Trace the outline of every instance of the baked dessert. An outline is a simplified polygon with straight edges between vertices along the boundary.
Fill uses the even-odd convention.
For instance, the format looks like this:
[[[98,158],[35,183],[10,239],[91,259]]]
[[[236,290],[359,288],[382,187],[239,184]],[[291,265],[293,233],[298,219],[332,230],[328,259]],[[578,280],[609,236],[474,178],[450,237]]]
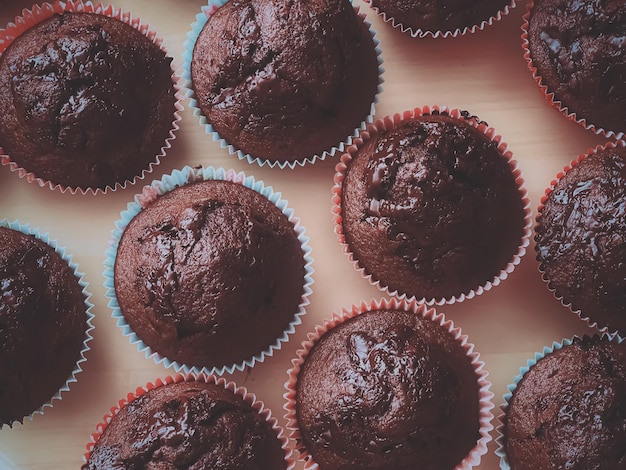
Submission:
[[[620,133],[626,130],[626,51],[624,44],[626,17],[626,4],[621,0],[609,0],[601,2],[593,0],[570,1],[566,0],[536,0],[529,12],[527,28],[527,47],[532,67],[536,68],[536,75],[549,94],[554,94],[554,100],[569,113],[573,113],[577,119],[584,119],[586,123],[605,130]]]
[[[624,442],[626,442],[626,344],[597,337],[575,338],[571,345],[566,345],[542,357],[524,374],[514,390],[505,410],[503,440],[507,460],[512,470],[563,469],[580,470],[625,468]]]
[[[443,326],[412,312],[393,309],[364,311],[339,323],[322,334],[308,351],[299,370],[295,387],[295,408],[302,444],[320,469],[329,470],[385,469],[406,470],[418,468],[428,470],[454,469],[477,444],[479,437],[479,403],[478,378],[470,359],[459,341]]]
[[[548,191],[540,208],[535,229],[536,253],[544,278],[556,296],[582,317],[601,328],[608,328],[611,332],[618,331],[622,336],[626,335],[626,265],[626,225],[624,215],[624,196],[626,192],[626,147],[622,144],[602,147],[588,153],[569,168]]]
[[[409,28],[414,32],[428,32],[433,33],[462,31],[466,28],[472,28],[495,17],[513,2],[509,0],[367,0],[371,5],[380,12],[384,13],[387,19],[393,19],[394,23],[399,24],[405,28]]]
[[[191,83],[199,109],[219,136],[237,149],[256,158],[276,162],[300,161],[327,151],[347,140],[370,114],[377,92],[379,77],[377,53],[371,32],[348,0],[310,0],[295,2],[284,0],[230,0],[210,15],[200,32],[194,45],[190,68]]]
[[[271,424],[240,396],[218,385],[201,381],[184,381],[164,385],[154,388],[134,399],[115,414],[96,442],[83,469],[144,468],[238,470],[243,469],[257,470],[286,469],[287,465],[282,444]]]
[[[518,254],[525,231],[524,193],[518,184],[509,159],[503,153],[497,142],[476,127],[474,118],[445,112],[412,115],[395,121],[389,119],[364,134],[363,143],[349,148],[340,193],[340,225],[348,251],[365,273],[389,291],[427,299],[448,299],[469,294],[500,276]]]
[[[305,265],[303,250],[292,223],[280,209],[260,193],[241,184],[223,180],[208,180],[188,184],[171,190],[144,207],[128,224],[121,235],[114,264],[115,295],[124,318],[136,335],[153,350],[172,361],[189,366],[213,368],[238,364],[266,350],[284,333],[298,312],[304,289]]]
[[[33,235],[0,225],[0,427],[22,420],[49,402],[52,398],[70,378],[80,357],[86,337],[87,322],[85,297],[78,279],[66,261],[49,245]]]
[[[155,163],[173,127],[176,100],[170,58],[142,32],[118,19],[95,13],[66,12],[49,17],[23,32],[10,43],[0,58],[0,82],[8,85],[0,87],[0,146],[13,162],[42,180],[66,187],[100,189],[131,181]]]

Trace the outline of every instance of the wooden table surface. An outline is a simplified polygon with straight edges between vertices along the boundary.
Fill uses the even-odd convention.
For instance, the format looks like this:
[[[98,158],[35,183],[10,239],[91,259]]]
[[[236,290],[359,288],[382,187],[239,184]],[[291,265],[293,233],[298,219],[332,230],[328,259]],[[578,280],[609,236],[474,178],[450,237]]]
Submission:
[[[103,287],[103,258],[115,220],[143,185],[185,165],[209,165],[243,171],[279,191],[300,218],[310,239],[315,272],[311,302],[303,321],[280,351],[252,369],[225,376],[258,395],[284,426],[282,397],[290,363],[306,334],[334,312],[361,301],[381,298],[385,295],[362,278],[343,253],[333,229],[330,198],[337,157],[289,170],[249,164],[230,155],[207,135],[189,109],[185,99],[180,130],[166,158],[143,182],[99,196],[63,193],[26,182],[6,167],[0,167],[0,217],[27,223],[40,229],[69,250],[89,284],[95,317],[94,339],[77,382],[44,414],[0,431],[0,469],[79,469],[88,438],[109,408],[137,387],[175,372],[146,359],[123,335],[111,317]],[[605,141],[551,108],[544,100],[522,57],[520,30],[525,3],[518,4],[509,15],[483,31],[457,38],[415,39],[383,22],[362,0],[354,0],[376,30],[384,62],[384,84],[376,110],[377,118],[423,105],[445,105],[469,111],[494,127],[508,144],[522,172],[535,215],[541,196],[556,174],[581,153]],[[532,243],[517,269],[499,286],[474,299],[437,308],[466,333],[485,363],[495,396],[496,416],[507,386],[534,352],[572,335],[595,332],[555,300],[541,280]],[[204,2],[199,0],[117,0],[113,5],[134,13],[159,33],[179,69],[185,36]],[[0,0],[0,28],[4,26],[32,2]],[[499,468],[493,440],[479,468],[493,470]]]

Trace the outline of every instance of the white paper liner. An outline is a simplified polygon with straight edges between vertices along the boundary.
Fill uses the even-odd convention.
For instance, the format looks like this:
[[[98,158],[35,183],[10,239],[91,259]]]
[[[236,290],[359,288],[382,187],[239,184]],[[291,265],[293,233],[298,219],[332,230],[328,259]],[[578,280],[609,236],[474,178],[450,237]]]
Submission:
[[[509,402],[517,386],[525,374],[532,367],[541,359],[556,351],[566,346],[570,346],[574,339],[579,337],[575,336],[572,338],[566,338],[558,342],[554,341],[550,347],[545,346],[541,352],[535,352],[533,359],[528,359],[525,366],[520,367],[519,372],[514,378],[514,382],[507,386],[507,392],[503,397],[504,402],[500,406],[501,413],[497,418],[496,428],[497,436],[495,440],[497,446],[495,453],[500,459],[500,470],[511,470],[504,447],[504,421]],[[625,340],[616,334],[610,335],[602,334],[601,338],[610,341],[615,341],[620,343]]]
[[[31,420],[37,415],[43,415],[46,408],[53,406],[55,401],[62,399],[62,394],[69,391],[71,384],[77,382],[77,376],[82,370],[82,365],[86,360],[86,353],[91,349],[89,343],[93,338],[91,333],[94,328],[92,321],[96,317],[92,312],[93,305],[90,301],[91,295],[88,291],[88,284],[84,279],[84,274],[79,272],[77,264],[72,261],[72,256],[67,251],[65,247],[58,246],[57,241],[49,239],[49,233],[40,233],[39,229],[35,228],[31,228],[29,224],[23,224],[16,220],[11,222],[3,218],[0,222],[0,226],[21,232],[25,234],[34,236],[54,249],[57,254],[65,261],[73,272],[78,281],[79,286],[81,287],[85,305],[85,330],[83,344],[78,356],[76,364],[66,381],[50,399],[50,400],[34,411],[29,415],[24,417],[11,423],[0,424],[0,431],[6,427],[11,428],[16,422],[23,423],[24,418]]]
[[[266,357],[272,356],[275,351],[280,349],[301,322],[301,318],[306,312],[305,308],[309,303],[309,297],[312,292],[311,286],[313,282],[313,260],[308,236],[305,235],[305,228],[300,225],[300,220],[288,206],[286,200],[281,199],[281,193],[274,191],[271,186],[265,186],[262,181],[257,181],[251,176],[247,176],[242,172],[237,173],[233,170],[209,167],[195,167],[186,166],[180,170],[176,170],[170,175],[166,175],[160,180],[153,181],[152,185],[144,187],[143,192],[135,196],[134,201],[129,203],[126,210],[122,211],[112,233],[112,240],[105,254],[104,271],[106,294],[112,314],[124,336],[128,337],[131,343],[136,345],[139,352],[144,352],[146,359],[151,359],[157,364],[161,363],[168,368],[172,367],[177,372],[210,375],[214,374],[221,375],[225,372],[232,373],[235,369],[242,371],[247,367],[253,367],[255,363],[264,361]],[[173,361],[155,351],[142,341],[127,323],[117,301],[114,284],[114,265],[120,239],[125,228],[134,216],[158,197],[178,187],[191,183],[206,180],[225,180],[241,184],[260,193],[277,206],[294,226],[294,230],[302,247],[305,269],[303,292],[301,300],[293,319],[280,337],[264,351],[241,363],[212,368],[192,366]]]
[[[510,10],[516,7],[516,2],[513,0],[494,15],[487,19],[481,21],[474,25],[461,28],[457,28],[453,30],[444,30],[436,31],[426,30],[419,28],[415,28],[402,24],[402,19],[391,16],[372,4],[372,0],[364,0],[372,9],[375,13],[381,17],[384,22],[390,23],[392,27],[398,29],[403,33],[408,34],[415,38],[424,38],[428,37],[437,38],[441,38],[456,37],[474,33],[482,30],[500,20],[505,16],[509,14]]]
[[[379,119],[364,130],[342,156],[335,169],[334,184],[332,188],[331,209],[334,219],[334,230],[337,235],[344,252],[354,266],[369,283],[389,295],[403,299],[414,299],[431,306],[458,303],[479,296],[497,286],[513,272],[525,254],[532,234],[532,224],[531,203],[526,190],[522,173],[502,137],[496,134],[494,129],[481,122],[474,116],[467,117],[463,111],[445,106],[426,106]],[[507,265],[501,269],[499,273],[491,279],[467,293],[463,293],[445,298],[429,298],[423,297],[419,299],[413,296],[391,289],[366,270],[352,252],[347,242],[343,230],[341,210],[342,186],[348,164],[352,159],[352,155],[374,134],[380,129],[390,129],[409,119],[430,114],[447,114],[474,126],[498,144],[498,151],[508,162],[518,188],[520,192],[524,214],[524,227],[517,251]]]
[[[550,194],[557,184],[560,179],[572,168],[578,165],[582,160],[595,153],[608,149],[614,149],[618,147],[626,148],[626,142],[621,140],[616,142],[608,142],[604,144],[600,144],[585,153],[581,154],[560,172],[556,176],[551,182],[541,199],[540,204],[537,209],[536,222],[536,226],[541,225],[541,217],[543,208]],[[542,279],[548,289],[559,302],[572,313],[576,315],[592,329],[596,329],[600,332],[610,334],[616,333],[616,331],[610,331],[608,326],[601,325],[596,321],[591,319],[588,314],[578,309],[574,309],[571,302],[562,296],[557,294],[556,289],[551,283],[550,279],[547,277],[538,253],[538,246],[535,244],[535,250],[536,260],[540,263],[538,267]]]
[[[296,356],[292,361],[292,367],[287,371],[288,379],[284,384],[286,391],[283,396],[285,400],[284,409],[287,423],[285,427],[290,433],[290,437],[300,455],[300,461],[304,461],[304,470],[315,470],[320,469],[303,444],[296,414],[296,393],[298,376],[309,352],[315,344],[325,333],[341,323],[364,312],[378,310],[402,310],[412,312],[439,325],[450,333],[461,344],[471,362],[477,377],[479,388],[479,431],[480,437],[475,446],[461,462],[453,470],[468,470],[480,464],[481,458],[487,451],[487,445],[492,439],[490,433],[494,427],[492,423],[494,416],[491,411],[494,407],[493,400],[494,394],[490,391],[491,383],[487,380],[488,372],[484,369],[485,363],[479,359],[479,353],[474,350],[474,346],[455,324],[450,320],[446,320],[444,315],[436,312],[434,308],[427,308],[425,304],[412,300],[389,298],[379,300],[363,301],[358,305],[353,305],[349,308],[343,308],[340,313],[334,312],[330,319],[326,319],[322,324],[315,327],[314,331],[307,334],[307,340],[303,341],[301,349],[296,352]]]
[[[523,19],[521,36],[522,42],[523,56],[532,75],[547,103],[562,114],[569,120],[578,124],[597,135],[603,136],[607,138],[615,137],[617,140],[624,138],[624,131],[619,131],[607,130],[587,121],[585,117],[578,117],[576,113],[569,111],[568,107],[561,101],[556,98],[554,92],[550,92],[547,85],[543,84],[543,80],[534,64],[530,51],[528,34],[529,26],[529,21],[532,9],[534,6],[534,0],[530,0],[526,6],[526,11],[522,18]]]
[[[239,387],[233,382],[227,382],[224,378],[220,377],[202,375],[194,376],[190,374],[186,375],[179,374],[174,377],[168,376],[164,379],[158,379],[153,383],[149,383],[142,387],[138,387],[134,393],[129,393],[125,398],[118,401],[102,419],[102,420],[96,427],[96,431],[92,434],[86,447],[87,451],[83,456],[83,463],[87,462],[93,449],[95,444],[111,421],[121,410],[131,402],[151,390],[166,385],[174,383],[195,381],[218,385],[238,396],[244,399],[247,404],[270,424],[278,439],[284,452],[287,465],[287,470],[292,470],[295,466],[295,462],[292,457],[293,451],[289,448],[287,439],[282,428],[278,423],[277,419],[273,417],[270,409],[266,407],[262,401],[258,400],[255,394],[250,392],[243,386]]]
[[[32,27],[55,14],[60,14],[64,12],[81,12],[98,14],[117,19],[131,26],[140,32],[156,45],[167,55],[167,51],[162,44],[162,39],[158,37],[155,31],[151,30],[149,25],[141,22],[141,18],[134,18],[131,13],[116,9],[112,6],[106,6],[101,3],[94,4],[90,1],[84,2],[80,0],[70,0],[31,6],[33,9],[24,9],[21,16],[17,17],[14,22],[9,23],[4,30],[0,29],[0,57],[16,37]],[[157,167],[176,137],[175,133],[179,130],[183,107],[182,102],[184,96],[179,79],[172,63],[172,80],[176,98],[172,124],[169,134],[155,158],[141,173],[130,180],[116,182],[114,187],[108,186],[104,188],[78,187],[71,187],[50,181],[31,172],[12,160],[11,155],[6,154],[0,146],[0,164],[9,167],[12,172],[16,172],[20,178],[24,178],[29,183],[35,183],[42,187],[47,187],[51,190],[59,189],[62,193],[68,191],[72,194],[93,194],[106,193],[110,190],[125,189],[128,183],[135,184],[138,180],[142,180]]]
[[[208,5],[202,7],[202,11],[196,15],[196,21],[191,24],[191,31],[187,33],[186,39],[184,43],[182,80],[186,89],[186,96],[189,100],[189,105],[193,110],[194,116],[198,118],[200,124],[211,137],[214,142],[219,142],[221,148],[226,148],[231,155],[236,154],[239,160],[245,160],[251,164],[255,163],[261,166],[277,167],[281,169],[287,168],[291,169],[331,157],[344,150],[367,124],[372,122],[375,112],[375,106],[379,101],[379,97],[382,92],[383,75],[384,71],[382,55],[376,33],[367,19],[359,13],[358,8],[355,7],[355,12],[361,17],[371,33],[375,48],[378,62],[378,87],[368,115],[345,141],[339,143],[335,146],[318,154],[292,161],[281,161],[258,157],[243,152],[220,136],[203,114],[197,102],[191,79],[191,64],[195,43],[202,29],[212,14],[229,0],[209,0]]]

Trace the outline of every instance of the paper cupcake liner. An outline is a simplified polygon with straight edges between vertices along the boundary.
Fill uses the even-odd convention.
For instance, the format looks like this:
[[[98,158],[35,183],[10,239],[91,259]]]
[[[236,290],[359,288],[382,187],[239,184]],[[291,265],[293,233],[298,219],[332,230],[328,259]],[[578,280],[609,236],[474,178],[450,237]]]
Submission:
[[[82,370],[82,365],[86,360],[86,354],[91,349],[89,343],[93,338],[91,333],[94,328],[92,321],[96,317],[92,312],[93,305],[90,301],[91,295],[88,291],[88,284],[84,279],[84,274],[79,272],[77,264],[72,261],[72,256],[67,252],[65,247],[59,247],[56,240],[51,240],[48,233],[42,233],[36,228],[31,228],[29,224],[23,224],[16,220],[11,222],[3,218],[0,222],[0,226],[24,233],[35,237],[53,248],[58,255],[66,262],[75,275],[82,290],[85,306],[85,328],[83,344],[74,367],[66,381],[55,394],[51,396],[50,400],[34,411],[29,415],[10,423],[0,424],[0,431],[6,427],[10,428],[18,421],[21,425],[25,418],[33,420],[36,415],[43,415],[46,408],[53,406],[55,401],[62,399],[62,394],[69,391],[71,384],[77,382],[77,376]]]
[[[474,25],[458,28],[451,30],[442,30],[436,31],[426,30],[419,28],[414,28],[403,24],[402,19],[390,15],[379,8],[373,5],[372,0],[364,0],[383,21],[390,24],[393,28],[398,29],[403,33],[408,34],[414,38],[424,38],[428,37],[437,38],[443,38],[463,36],[467,34],[471,34],[482,30],[500,20],[505,16],[509,14],[510,10],[516,7],[516,2],[513,0],[496,13],[487,19],[481,21]]]
[[[540,203],[537,209],[536,226],[540,225],[541,217],[544,206],[550,194],[557,184],[560,179],[569,171],[589,156],[601,151],[620,147],[625,148],[626,142],[621,140],[616,142],[609,142],[598,145],[594,149],[589,149],[586,153],[582,153],[561,171],[556,176],[552,181],[541,198]],[[537,251],[537,246],[535,245],[536,258],[539,263],[538,269],[544,282],[548,289],[559,302],[572,313],[576,315],[591,328],[607,334],[614,333],[616,331],[609,331],[609,326],[602,326],[592,319],[579,309],[574,309],[571,302],[570,302],[557,293],[550,280],[547,276],[543,267]]]
[[[270,409],[266,407],[263,402],[257,399],[256,395],[250,392],[244,387],[239,387],[233,382],[228,382],[223,378],[218,378],[211,375],[207,376],[202,374],[197,376],[179,374],[175,376],[167,376],[164,380],[158,379],[153,383],[149,383],[142,387],[138,387],[134,393],[130,393],[124,398],[119,400],[117,404],[113,406],[96,427],[96,431],[91,434],[90,440],[86,446],[87,450],[83,456],[83,463],[87,462],[96,443],[114,417],[125,407],[131,402],[153,389],[166,385],[174,383],[197,381],[220,386],[236,395],[244,399],[246,403],[250,405],[254,411],[264,418],[271,426],[282,446],[287,464],[287,470],[292,470],[295,466],[295,462],[292,458],[293,451],[288,447],[288,440],[278,423],[277,419],[273,417]]]
[[[301,349],[297,351],[296,356],[292,361],[292,368],[287,371],[288,379],[284,386],[286,390],[284,394],[285,403],[283,407],[285,411],[286,427],[304,465],[304,470],[313,470],[319,468],[304,445],[296,416],[296,392],[298,376],[303,365],[311,349],[324,334],[338,325],[364,312],[384,309],[401,310],[412,312],[439,325],[451,334],[462,346],[471,362],[477,377],[479,388],[479,431],[480,437],[475,446],[461,462],[453,470],[467,470],[479,465],[482,457],[487,451],[487,445],[492,439],[490,433],[494,428],[492,422],[494,416],[491,411],[494,407],[493,400],[494,395],[490,390],[491,384],[487,379],[488,373],[484,368],[484,362],[479,359],[479,353],[474,350],[474,345],[468,341],[468,337],[462,334],[460,328],[454,326],[452,320],[446,320],[444,315],[436,312],[434,308],[428,308],[422,303],[392,298],[388,299],[372,300],[368,303],[363,301],[358,305],[353,305],[349,308],[343,308],[340,313],[334,312],[330,319],[326,319],[322,324],[315,327],[314,331],[307,334],[307,340],[303,341]]]
[[[339,143],[335,146],[318,154],[292,161],[280,161],[254,156],[244,152],[220,136],[203,114],[197,102],[191,79],[191,65],[194,46],[201,31],[208,20],[219,8],[229,0],[209,0],[208,5],[202,7],[202,12],[196,15],[196,21],[191,24],[191,31],[187,33],[187,38],[184,43],[182,79],[186,90],[186,96],[189,100],[189,104],[193,111],[194,116],[198,118],[200,124],[211,137],[214,142],[219,142],[221,148],[226,148],[231,156],[236,154],[239,160],[245,160],[251,164],[257,163],[261,167],[265,165],[271,168],[277,167],[281,169],[287,168],[291,169],[331,157],[344,150],[367,124],[372,122],[376,105],[379,101],[379,97],[382,91],[383,75],[384,70],[382,66],[383,62],[381,50],[379,46],[380,42],[370,22],[359,11],[358,7],[354,7],[356,12],[368,28],[372,36],[378,62],[378,87],[368,115],[345,141]]]
[[[0,57],[13,41],[27,30],[56,14],[60,14],[64,12],[78,12],[93,13],[117,19],[131,26],[140,32],[167,54],[166,50],[156,32],[150,29],[148,24],[142,23],[141,19],[132,17],[131,13],[98,3],[94,5],[91,1],[74,0],[52,2],[39,5],[33,5],[31,9],[24,9],[21,16],[16,17],[14,22],[9,23],[4,30],[0,28]],[[35,183],[42,187],[47,187],[52,190],[58,189],[63,193],[67,191],[74,195],[79,192],[83,195],[105,193],[110,190],[124,189],[128,183],[135,184],[138,180],[142,180],[160,164],[161,158],[165,157],[167,150],[171,147],[181,120],[183,94],[180,83],[180,79],[177,75],[172,64],[172,82],[174,86],[176,100],[171,129],[161,149],[149,166],[131,180],[117,182],[114,186],[107,186],[106,188],[76,187],[67,186],[53,182],[37,175],[16,163],[0,146],[0,164],[7,166],[20,177],[31,183]]]
[[[497,436],[495,440],[497,446],[495,453],[500,459],[500,470],[511,470],[505,450],[504,437],[504,427],[506,414],[510,400],[519,383],[526,373],[530,369],[541,359],[562,348],[571,345],[577,336],[572,338],[566,338],[559,342],[553,342],[551,347],[545,346],[541,352],[535,352],[533,359],[528,359],[525,366],[520,367],[519,372],[514,378],[513,383],[507,386],[507,392],[503,397],[504,402],[500,406],[501,413],[497,416],[496,430]],[[611,335],[602,334],[601,338],[620,343],[625,340],[616,334]],[[594,335],[595,338],[600,335]]]
[[[576,113],[570,111],[566,105],[556,98],[554,92],[549,91],[548,86],[544,84],[542,78],[534,64],[529,47],[529,39],[528,35],[530,15],[534,6],[534,0],[530,0],[527,4],[525,13],[522,18],[523,23],[521,28],[522,32],[521,38],[522,42],[523,56],[531,73],[533,78],[537,84],[546,102],[552,107],[557,110],[569,120],[578,124],[597,135],[603,136],[607,138],[615,137],[617,139],[621,139],[625,136],[623,131],[616,132],[612,130],[607,130],[592,123],[587,121],[585,117],[578,117]]]
[[[245,367],[252,367],[258,362],[262,362],[276,351],[281,349],[283,343],[287,342],[289,335],[295,332],[295,327],[301,323],[301,317],[306,313],[305,309],[309,302],[313,280],[312,275],[314,271],[309,239],[305,234],[305,228],[300,225],[300,219],[294,215],[293,209],[288,208],[286,200],[281,199],[281,193],[273,191],[272,186],[264,186],[263,181],[257,181],[251,176],[247,176],[242,172],[237,173],[233,170],[185,166],[145,187],[142,193],[135,196],[134,202],[129,203],[127,209],[122,211],[112,233],[113,238],[105,254],[104,271],[106,294],[112,314],[124,336],[128,337],[131,343],[136,345],[139,352],[144,352],[146,359],[152,359],[156,364],[163,363],[166,368],[172,367],[177,372],[209,375],[214,374],[221,375],[225,372],[232,373],[235,369],[243,371]],[[279,337],[263,351],[241,363],[212,368],[192,366],[173,361],[155,351],[140,339],[128,324],[118,304],[114,284],[114,268],[118,245],[124,230],[134,216],[158,197],[180,186],[204,180],[224,180],[241,184],[260,193],[279,208],[292,224],[302,247],[305,269],[303,292],[300,303],[293,319],[280,337]]]
[[[422,298],[417,300],[430,306],[456,303],[479,296],[497,286],[511,274],[524,256],[529,245],[532,232],[531,203],[524,185],[524,180],[516,162],[500,136],[496,134],[495,130],[474,116],[469,116],[466,112],[444,106],[426,106],[384,117],[367,126],[347,149],[336,166],[332,191],[332,206],[331,210],[334,220],[334,228],[345,253],[354,266],[369,283],[389,295],[404,299],[415,299],[415,297],[391,289],[366,270],[351,250],[347,242],[343,230],[341,209],[342,187],[347,167],[353,156],[371,137],[381,131],[391,129],[405,121],[416,117],[428,115],[445,114],[465,122],[473,126],[498,144],[498,151],[507,161],[519,190],[524,212],[524,227],[518,250],[506,266],[501,269],[497,276],[466,294],[461,294],[444,298]]]

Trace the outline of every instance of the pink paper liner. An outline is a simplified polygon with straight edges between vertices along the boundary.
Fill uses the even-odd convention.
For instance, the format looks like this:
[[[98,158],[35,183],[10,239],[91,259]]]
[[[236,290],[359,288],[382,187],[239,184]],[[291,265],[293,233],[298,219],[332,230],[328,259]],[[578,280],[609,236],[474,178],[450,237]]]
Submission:
[[[560,179],[570,170],[589,156],[601,151],[608,149],[613,149],[619,147],[626,148],[626,142],[622,140],[614,142],[608,142],[604,144],[599,144],[594,148],[588,149],[586,153],[583,153],[573,160],[559,172],[551,182],[549,186],[540,200],[535,221],[538,227],[541,223],[541,216],[545,203],[548,199],[550,194],[557,184]],[[596,329],[602,333],[614,334],[618,331],[610,331],[608,327],[599,325],[596,321],[592,320],[579,309],[577,310],[573,308],[571,303],[558,294],[546,274],[543,265],[539,264],[538,269],[545,284],[556,300],[557,300],[572,313],[576,315],[592,329]],[[538,252],[536,258],[540,263]],[[535,250],[537,253],[537,246],[535,246]]]
[[[184,44],[185,48],[183,55],[184,62],[182,76],[185,82],[186,94],[195,117],[199,118],[199,124],[204,128],[206,133],[212,136],[212,140],[219,143],[222,148],[226,148],[231,155],[236,155],[239,160],[245,160],[251,164],[255,163],[262,167],[266,165],[272,168],[277,167],[281,169],[287,168],[291,169],[331,157],[345,150],[346,146],[350,145],[361,129],[365,129],[367,124],[372,122],[375,112],[375,107],[382,92],[383,74],[383,59],[376,32],[364,14],[360,13],[359,8],[354,6],[355,12],[367,27],[372,37],[378,63],[378,86],[373,100],[370,106],[370,111],[360,124],[356,126],[352,134],[346,137],[345,141],[337,143],[329,149],[325,149],[316,154],[286,161],[260,157],[246,153],[219,135],[204,115],[197,103],[196,97],[191,78],[191,64],[193,57],[193,50],[197,39],[202,29],[208,20],[219,8],[229,0],[209,0],[208,5],[202,6],[202,12],[196,15],[196,21],[191,25],[191,29]]]
[[[96,427],[96,431],[91,434],[90,440],[86,446],[86,451],[83,456],[83,463],[87,462],[96,443],[113,418],[129,403],[155,388],[174,383],[197,381],[220,386],[245,400],[252,408],[256,412],[266,420],[271,426],[280,442],[285,455],[285,460],[287,464],[287,470],[292,470],[295,466],[295,462],[292,456],[293,452],[288,445],[288,440],[278,423],[277,419],[273,417],[269,408],[265,407],[264,403],[256,398],[255,394],[250,392],[244,387],[239,387],[233,382],[227,382],[224,378],[220,378],[210,375],[178,374],[174,376],[169,375],[163,379],[157,379],[154,383],[150,382],[143,387],[138,387],[134,393],[128,393],[126,397],[119,400],[116,405],[112,406],[107,414],[103,417],[101,422]]]
[[[528,32],[530,15],[534,6],[534,0],[530,0],[527,4],[525,13],[522,18],[523,22],[521,27],[522,33],[521,37],[522,41],[523,56],[531,73],[533,78],[537,84],[546,102],[552,107],[557,110],[569,120],[577,123],[586,129],[591,131],[595,134],[609,138],[614,137],[617,139],[621,139],[625,136],[623,131],[606,130],[589,122],[583,117],[578,117],[575,112],[570,112],[567,106],[555,97],[554,93],[549,91],[533,62],[529,46]]]
[[[484,368],[484,363],[479,358],[479,353],[474,351],[474,345],[468,341],[468,337],[462,334],[460,328],[454,326],[452,320],[446,320],[444,315],[436,312],[434,308],[427,308],[425,304],[411,300],[390,298],[377,300],[363,301],[358,305],[353,305],[349,308],[343,308],[340,313],[334,312],[330,319],[326,319],[322,324],[315,327],[314,331],[307,334],[307,340],[303,341],[302,346],[296,353],[296,358],[292,359],[292,368],[287,371],[288,379],[284,386],[286,390],[284,394],[285,403],[283,407],[286,412],[285,417],[287,421],[286,428],[290,433],[290,437],[300,455],[299,461],[304,461],[304,470],[312,470],[320,468],[303,444],[296,414],[296,389],[299,372],[310,351],[319,339],[328,331],[347,320],[365,312],[384,309],[401,310],[412,312],[439,325],[451,334],[461,345],[466,352],[474,368],[479,386],[479,431],[480,437],[476,445],[462,461],[453,470],[468,470],[480,464],[481,458],[487,451],[487,445],[492,439],[490,433],[494,427],[492,423],[494,416],[491,411],[494,407],[493,400],[494,395],[490,390],[491,384],[487,379],[488,373]]]
[[[499,407],[500,412],[497,417],[496,426],[496,431],[497,435],[495,440],[497,447],[495,453],[500,459],[499,469],[504,470],[512,470],[505,450],[505,444],[504,429],[506,417],[506,413],[513,394],[519,383],[527,372],[540,360],[558,350],[570,346],[576,338],[594,337],[599,337],[603,340],[620,343],[625,340],[618,335],[608,335],[605,333],[601,335],[584,335],[583,337],[575,336],[571,338],[565,338],[560,342],[553,342],[550,347],[545,346],[541,352],[535,352],[533,358],[527,360],[525,365],[519,368],[518,374],[513,378],[513,382],[507,386],[507,391],[503,396],[503,402]]]
[[[21,16],[16,17],[14,22],[9,23],[4,30],[0,28],[0,57],[16,38],[32,27],[55,14],[66,12],[77,12],[94,13],[117,19],[131,26],[140,32],[167,54],[166,49],[162,46],[162,41],[148,24],[142,23],[140,18],[134,18],[131,13],[116,9],[112,6],[104,6],[101,2],[94,5],[91,1],[73,0],[63,1],[59,0],[53,3],[44,3],[40,5],[33,5],[31,9],[24,9]],[[128,183],[135,184],[137,180],[144,179],[147,174],[151,173],[172,145],[172,141],[176,138],[175,134],[180,128],[179,123],[182,118],[180,114],[183,109],[182,101],[184,95],[179,84],[180,80],[172,66],[172,82],[174,86],[176,100],[172,126],[160,152],[143,172],[130,180],[116,182],[114,187],[108,186],[104,188],[92,188],[72,187],[53,182],[38,176],[17,164],[0,146],[0,164],[8,167],[20,177],[31,183],[35,182],[42,187],[47,187],[51,190],[57,189],[64,193],[75,194],[79,192],[83,194],[98,194],[125,188]]]
[[[33,420],[36,415],[43,415],[47,407],[53,407],[55,402],[63,399],[62,395],[70,390],[71,384],[77,382],[77,375],[82,372],[84,363],[87,360],[86,355],[91,349],[90,342],[93,338],[92,333],[94,329],[93,321],[95,317],[92,311],[94,305],[91,301],[92,294],[88,290],[88,284],[84,279],[84,274],[80,272],[76,263],[72,261],[72,256],[67,252],[66,248],[58,245],[57,241],[50,239],[48,233],[41,233],[38,228],[33,228],[28,224],[22,224],[17,220],[10,222],[6,219],[0,219],[0,227],[8,228],[25,234],[34,236],[42,242],[52,247],[59,256],[66,262],[76,278],[78,283],[82,289],[85,306],[85,322],[84,339],[75,364],[72,370],[65,381],[46,403],[42,404],[38,409],[34,410],[28,415],[16,420],[2,424],[0,422],[0,430],[8,428],[12,428],[15,423],[23,424],[25,419]],[[0,465],[2,463],[0,454]]]
[[[443,38],[463,36],[467,34],[471,34],[480,31],[500,20],[505,16],[509,14],[510,10],[516,7],[516,1],[513,0],[494,15],[474,25],[461,28],[457,28],[453,30],[442,30],[436,31],[426,30],[419,28],[414,28],[403,24],[401,19],[391,16],[372,4],[372,0],[364,0],[365,3],[369,5],[376,14],[381,17],[384,22],[390,23],[393,28],[398,29],[403,33],[408,34],[414,38],[424,38],[428,37],[437,38]]]
[[[357,270],[372,285],[389,295],[404,299],[414,299],[431,306],[457,303],[483,294],[504,281],[514,270],[524,256],[529,245],[532,232],[531,203],[524,185],[524,180],[516,162],[500,136],[496,134],[495,130],[474,116],[469,116],[466,112],[444,106],[425,106],[423,107],[384,117],[367,126],[347,149],[336,166],[332,191],[332,206],[331,210],[334,220],[334,228],[344,252]],[[367,141],[381,131],[390,129],[409,119],[430,114],[446,114],[472,125],[498,144],[498,149],[500,153],[508,162],[521,196],[524,213],[524,227],[518,250],[507,265],[501,269],[500,273],[492,279],[466,294],[460,294],[445,298],[424,298],[418,299],[405,293],[400,293],[396,290],[393,291],[365,268],[354,255],[347,242],[343,230],[341,210],[342,187],[347,167],[353,156],[363,145]]]

